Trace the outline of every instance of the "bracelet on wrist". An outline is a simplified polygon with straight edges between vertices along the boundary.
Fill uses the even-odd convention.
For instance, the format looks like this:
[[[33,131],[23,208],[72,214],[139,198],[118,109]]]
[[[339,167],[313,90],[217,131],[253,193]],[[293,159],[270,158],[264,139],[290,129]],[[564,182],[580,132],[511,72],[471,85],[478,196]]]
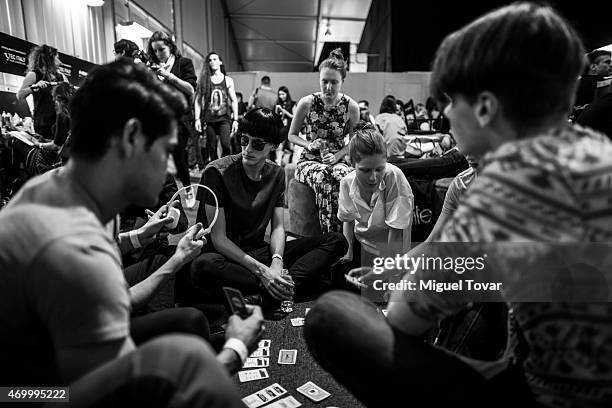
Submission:
[[[142,247],[138,237],[138,233],[137,230],[131,230],[133,231],[129,231],[128,235],[130,242],[134,249],[137,249]]]

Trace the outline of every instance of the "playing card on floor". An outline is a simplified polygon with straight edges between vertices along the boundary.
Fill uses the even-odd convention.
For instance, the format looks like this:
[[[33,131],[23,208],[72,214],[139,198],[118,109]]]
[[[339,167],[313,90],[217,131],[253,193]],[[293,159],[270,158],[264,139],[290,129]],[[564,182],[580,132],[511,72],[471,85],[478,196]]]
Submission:
[[[243,366],[243,368],[253,368],[268,367],[269,365],[269,358],[265,358],[261,357],[262,358],[247,358]]]
[[[295,408],[300,406],[303,405],[292,396],[287,396],[287,397],[277,401],[267,406],[266,408]]]
[[[246,397],[242,398],[242,402],[249,408],[257,408],[265,404],[282,395],[288,393],[285,389],[277,383],[275,383],[257,392]]]
[[[318,402],[332,395],[315,384],[310,381],[297,388],[297,391],[304,395],[313,401]]]
[[[296,364],[297,352],[297,350],[280,350],[279,353],[278,364]]]
[[[256,350],[248,357],[250,357],[254,358],[259,357],[268,357],[270,356],[270,352],[269,348],[260,348]]]
[[[269,339],[262,339],[264,340],[260,340],[258,344],[258,348],[269,348],[271,344],[271,340]]]
[[[292,318],[291,321],[292,326],[296,327],[300,326],[304,326],[304,324],[305,318]]]
[[[253,381],[261,379],[269,378],[268,372],[265,368],[261,368],[261,369],[250,370],[244,371],[240,371],[238,374],[240,382],[244,382]]]

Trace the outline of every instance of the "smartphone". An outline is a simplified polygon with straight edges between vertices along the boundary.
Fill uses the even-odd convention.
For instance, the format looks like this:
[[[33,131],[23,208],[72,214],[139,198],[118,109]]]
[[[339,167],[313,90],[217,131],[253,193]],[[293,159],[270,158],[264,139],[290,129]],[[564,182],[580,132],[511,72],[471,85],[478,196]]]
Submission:
[[[231,309],[232,313],[236,314],[242,318],[247,318],[249,315],[242,293],[238,290],[233,288],[227,287],[223,287],[223,290],[226,296],[229,305]]]

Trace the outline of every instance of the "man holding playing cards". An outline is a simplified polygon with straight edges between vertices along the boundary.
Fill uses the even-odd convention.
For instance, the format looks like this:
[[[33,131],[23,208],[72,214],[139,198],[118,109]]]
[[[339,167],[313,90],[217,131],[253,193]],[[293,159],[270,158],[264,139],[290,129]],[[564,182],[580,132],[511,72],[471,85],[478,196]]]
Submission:
[[[228,374],[238,370],[261,336],[263,319],[259,307],[250,308],[245,318],[231,317],[226,331],[227,343],[216,357],[210,346],[194,336],[176,334],[159,336],[136,347],[130,333],[131,296],[123,274],[118,245],[138,247],[139,235],[115,242],[105,225],[112,223],[117,214],[132,204],[148,207],[155,204],[165,179],[168,156],[177,142],[177,122],[187,105],[184,97],[161,82],[145,67],[123,60],[98,67],[88,77],[72,101],[71,156],[68,165],[30,180],[0,213],[0,372],[0,384],[15,386],[70,386],[70,403],[75,406],[220,407],[240,407],[241,403]],[[197,224],[180,240],[174,262],[185,265],[202,248],[201,225]],[[168,215],[160,215],[163,224]]]
[[[583,45],[573,28],[553,8],[526,3],[515,3],[489,13],[446,37],[436,54],[431,77],[432,93],[447,104],[445,111],[460,150],[466,155],[483,155],[479,178],[470,185],[452,217],[424,251],[423,257],[451,257],[458,260],[457,246],[464,252],[486,248],[494,250],[487,261],[497,267],[484,269],[479,278],[499,277],[504,280],[503,291],[496,293],[510,306],[509,333],[506,355],[498,361],[486,362],[467,359],[427,344],[421,336],[439,319],[453,314],[466,305],[468,291],[396,290],[392,294],[386,319],[374,306],[349,293],[339,292],[323,295],[308,314],[304,332],[314,358],[368,406],[402,406],[531,407],[612,407],[612,310],[606,281],[611,281],[610,268],[594,268],[605,279],[602,293],[588,292],[582,303],[570,303],[571,297],[548,296],[536,301],[516,298],[532,289],[527,280],[547,289],[554,285],[564,285],[560,294],[579,289],[575,278],[587,275],[587,267],[565,282],[548,279],[547,270],[560,271],[553,262],[561,243],[570,243],[562,249],[577,248],[592,249],[594,245],[612,241],[612,220],[610,214],[612,167],[612,143],[602,135],[567,123],[579,74],[583,67]],[[462,283],[461,275],[453,271],[434,275],[421,267],[406,274],[403,279],[414,284],[428,277],[443,278],[446,284]],[[417,253],[408,253],[414,258],[422,256],[422,246]],[[521,266],[526,271],[513,281]],[[560,261],[576,262],[577,257]],[[602,261],[600,257],[582,258]]]
[[[220,208],[218,218],[211,231],[209,251],[202,254],[192,264],[191,275],[195,285],[208,291],[210,296],[222,298],[222,286],[237,288],[245,295],[262,294],[265,300],[277,299],[271,305],[291,297],[294,291],[316,289],[325,274],[329,275],[331,266],[345,253],[348,245],[341,233],[330,233],[315,237],[301,238],[286,242],[284,226],[284,201],[285,179],[283,169],[268,159],[270,151],[283,141],[282,122],[279,116],[270,109],[260,108],[250,111],[241,119],[238,130],[243,152],[213,161],[206,167],[200,183],[209,187],[217,196]],[[215,212],[215,202],[213,196],[204,189],[199,189],[198,196],[200,204],[196,220],[204,224],[213,219]],[[270,223],[270,243],[263,239]],[[289,275],[280,276],[284,268],[288,269]]]

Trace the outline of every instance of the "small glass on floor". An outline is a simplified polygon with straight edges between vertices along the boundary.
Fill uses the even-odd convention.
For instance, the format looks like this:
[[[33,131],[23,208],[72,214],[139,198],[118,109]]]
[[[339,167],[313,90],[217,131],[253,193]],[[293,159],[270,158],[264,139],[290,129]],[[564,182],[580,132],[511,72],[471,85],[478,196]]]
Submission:
[[[293,312],[293,306],[294,304],[292,296],[290,299],[284,300],[281,301],[280,308],[281,312],[285,313],[289,313]],[[290,272],[286,269],[282,269],[281,274],[282,277],[286,277],[290,276],[289,273]]]

